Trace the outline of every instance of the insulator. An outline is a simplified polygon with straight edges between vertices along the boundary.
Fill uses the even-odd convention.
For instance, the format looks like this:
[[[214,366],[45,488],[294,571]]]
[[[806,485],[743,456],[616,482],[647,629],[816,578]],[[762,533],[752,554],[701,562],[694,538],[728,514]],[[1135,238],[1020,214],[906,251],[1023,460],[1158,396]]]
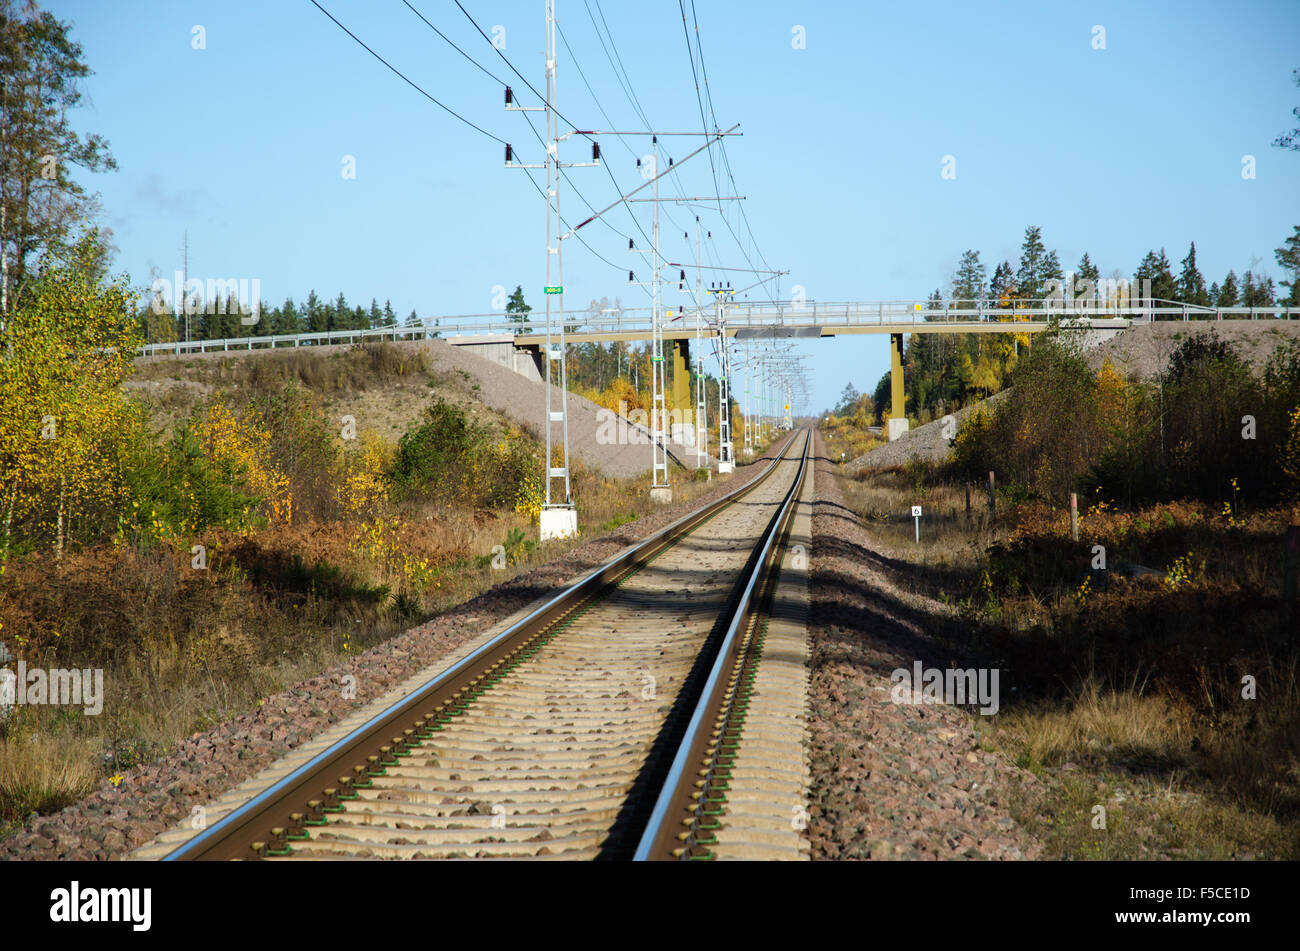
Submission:
[[[636,164],[637,168],[641,168],[642,164],[641,159],[637,157]]]
[[[680,269],[679,281],[680,281],[684,282],[685,278],[685,274],[684,269]]]
[[[669,166],[672,167],[673,165],[673,160],[670,156],[669,162]]]
[[[505,88],[505,103],[507,106],[512,104],[513,100],[512,90],[510,86],[507,85]]]
[[[592,157],[593,161],[600,161],[600,148],[599,143],[593,142],[592,145]]]
[[[634,280],[634,276],[633,271],[630,270],[628,280],[631,284]]]
[[[505,149],[505,160],[506,164],[512,163],[513,157],[513,153],[511,144],[506,144]]]
[[[633,250],[634,248],[633,239],[629,238],[629,250]]]

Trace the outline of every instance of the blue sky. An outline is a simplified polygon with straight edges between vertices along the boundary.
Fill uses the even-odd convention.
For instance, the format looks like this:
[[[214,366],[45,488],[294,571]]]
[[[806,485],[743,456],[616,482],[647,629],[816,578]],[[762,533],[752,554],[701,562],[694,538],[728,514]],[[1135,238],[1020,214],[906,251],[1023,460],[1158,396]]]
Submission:
[[[1017,257],[1024,228],[1035,223],[1068,270],[1086,250],[1104,274],[1132,272],[1147,249],[1164,247],[1176,267],[1193,239],[1208,282],[1252,267],[1280,277],[1272,252],[1300,221],[1300,153],[1273,148],[1300,99],[1291,71],[1300,65],[1300,5],[1294,2],[850,3],[695,0],[710,94],[720,125],[742,124],[726,149],[757,245],[732,209],[734,241],[715,208],[700,215],[713,236],[706,259],[745,268],[745,255],[784,270],[782,293],[799,284],[811,300],[907,299],[945,288],[963,250],[976,248],[988,266]],[[48,2],[43,6],[70,22],[93,71],[76,126],[108,137],[121,170],[91,177],[120,251],[117,264],[143,285],[154,266],[167,276],[180,267],[182,235],[188,229],[191,275],[260,278],[264,300],[345,293],[351,303],[390,298],[399,315],[483,313],[492,309],[494,287],[521,285],[536,308],[545,279],[545,205],[522,171],[503,168],[503,147],[442,112],[383,67],[306,0]],[[622,130],[644,129],[596,35],[601,11],[644,115],[660,131],[699,131],[701,123],[678,3],[557,0],[557,17],[573,53],[559,45],[559,111],[584,128],[609,128],[596,102]],[[522,161],[540,161],[540,148],[521,114],[503,111],[501,87],[461,57],[398,0],[321,0],[322,5],[426,91],[517,149]],[[647,297],[627,282],[627,268],[648,274],[643,256],[628,254],[626,234],[645,244],[626,208],[581,232],[612,267],[573,241],[565,242],[566,306],[606,296],[639,306]],[[887,337],[867,336],[809,342],[813,411],[834,403],[845,382],[869,391],[888,366]],[[544,0],[461,1],[485,31],[504,27],[505,55],[535,87],[543,88]],[[533,98],[451,0],[410,0],[422,14],[532,105]],[[609,170],[624,190],[640,183],[633,155],[646,152],[644,140],[601,140]],[[694,248],[680,237],[696,212],[666,205],[665,248],[670,260],[694,260]],[[572,182],[597,209],[618,197],[605,169],[571,170]],[[710,165],[703,154],[681,168],[681,195],[714,195]],[[575,222],[591,212],[566,184],[561,209]],[[588,147],[579,140],[562,147],[563,161],[584,161]],[[945,154],[956,159],[956,180],[940,177]],[[1256,178],[1242,179],[1243,155],[1255,156]],[[668,139],[670,156],[685,155],[688,139]],[[356,179],[341,175],[344,155],[355,156]],[[684,303],[675,283],[666,290],[668,307]],[[1105,27],[1105,50],[1093,50],[1095,26]],[[193,49],[194,26],[203,27],[206,49]],[[635,212],[649,232],[649,205]],[[798,26],[807,48],[792,48]]]

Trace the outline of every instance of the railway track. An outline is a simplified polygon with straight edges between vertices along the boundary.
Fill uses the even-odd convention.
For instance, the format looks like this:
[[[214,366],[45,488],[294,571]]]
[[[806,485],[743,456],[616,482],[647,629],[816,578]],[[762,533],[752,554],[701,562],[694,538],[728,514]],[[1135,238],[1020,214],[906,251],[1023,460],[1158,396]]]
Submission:
[[[204,830],[160,838],[165,859],[509,858],[624,859],[807,857],[798,819],[806,787],[803,721],[807,685],[806,635],[799,617],[798,577],[806,578],[806,546],[786,546],[791,532],[807,531],[795,517],[811,466],[807,432],[792,435],[762,476],[627,551],[322,748],[298,765],[274,771],[266,786]]]

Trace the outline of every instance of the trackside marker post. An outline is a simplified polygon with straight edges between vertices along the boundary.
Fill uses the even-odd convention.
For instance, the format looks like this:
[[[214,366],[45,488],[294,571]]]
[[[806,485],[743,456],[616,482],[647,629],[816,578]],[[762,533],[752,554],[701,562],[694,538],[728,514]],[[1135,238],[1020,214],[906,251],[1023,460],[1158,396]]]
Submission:
[[[922,514],[922,506],[918,505],[913,505],[911,508],[911,513],[914,519],[915,525],[915,538],[917,543],[919,544],[919,521]]]

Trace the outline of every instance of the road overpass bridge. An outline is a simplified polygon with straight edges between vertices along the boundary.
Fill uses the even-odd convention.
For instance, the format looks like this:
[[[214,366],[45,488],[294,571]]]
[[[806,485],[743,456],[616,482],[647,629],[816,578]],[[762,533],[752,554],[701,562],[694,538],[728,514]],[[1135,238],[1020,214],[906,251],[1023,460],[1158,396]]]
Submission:
[[[1204,307],[1180,302],[1141,298],[1109,302],[1050,299],[1018,301],[1007,307],[983,300],[818,302],[797,300],[765,303],[731,302],[702,309],[666,309],[662,338],[671,342],[675,384],[672,403],[689,407],[689,341],[699,335],[714,339],[809,339],[861,334],[888,334],[891,339],[891,402],[895,407],[903,404],[903,337],[914,333],[1039,333],[1056,326],[1095,332],[1119,332],[1137,323],[1161,320],[1199,321],[1300,319],[1300,307]],[[213,340],[154,343],[140,349],[144,356],[345,344],[377,340],[410,340],[440,337],[453,346],[467,347],[534,379],[545,379],[543,353],[548,341],[546,329],[532,320],[522,322],[498,313],[431,318],[416,326],[324,331],[286,335],[259,335]],[[653,338],[651,308],[628,308],[617,311],[566,311],[553,316],[551,343],[633,343]],[[906,430],[906,420],[891,420],[891,440]]]

